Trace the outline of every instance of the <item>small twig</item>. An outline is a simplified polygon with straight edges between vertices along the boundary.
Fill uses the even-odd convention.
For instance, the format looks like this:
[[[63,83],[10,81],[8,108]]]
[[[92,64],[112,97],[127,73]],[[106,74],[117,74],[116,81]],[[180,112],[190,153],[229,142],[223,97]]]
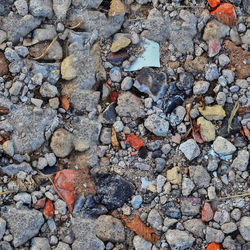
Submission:
[[[232,121],[234,117],[237,112],[237,111],[239,108],[239,101],[236,101],[232,111],[230,117],[228,121],[228,127],[227,128],[228,134],[232,128],[231,126],[232,122]]]
[[[37,60],[41,59],[46,56],[46,55],[48,52],[48,51],[55,42],[57,40],[58,36],[58,34],[45,49],[40,56],[36,57],[37,58],[32,58],[33,60]]]
[[[79,21],[76,25],[69,27],[67,27],[67,28],[72,30],[80,27],[81,25],[84,21],[85,20],[83,20]]]
[[[8,194],[17,192],[17,190],[10,190],[12,191],[8,191],[0,192],[0,195]]]
[[[204,8],[204,6],[190,6],[182,5],[178,5],[176,6],[172,6],[175,8]]]
[[[250,196],[250,193],[245,193],[243,194],[235,195],[223,197],[221,197],[209,200],[205,200],[205,202],[209,202],[222,200],[236,198],[248,196]]]
[[[37,170],[39,174],[46,178],[48,178],[57,194],[59,195],[62,200],[64,200],[64,199],[61,194],[57,188],[54,184],[53,179],[52,181],[51,176],[55,175],[53,174],[47,175],[42,173],[41,171]]]
[[[147,18],[143,17],[137,17],[139,18],[129,19],[127,20],[129,21],[134,21],[145,20]]]

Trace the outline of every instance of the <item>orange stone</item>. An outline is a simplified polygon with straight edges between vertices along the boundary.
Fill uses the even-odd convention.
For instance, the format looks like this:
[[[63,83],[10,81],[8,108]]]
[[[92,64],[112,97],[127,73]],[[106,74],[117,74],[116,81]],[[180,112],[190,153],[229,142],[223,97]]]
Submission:
[[[220,4],[220,0],[208,0],[209,5],[213,8],[214,8],[218,5]]]
[[[145,145],[143,141],[133,133],[129,134],[125,142],[125,144],[128,144],[135,149],[138,150]]]
[[[54,215],[54,207],[52,201],[48,199],[45,205],[44,210],[43,212],[45,216],[49,217],[53,217]]]
[[[210,243],[207,247],[207,250],[220,250],[221,249],[220,244],[218,244],[214,242]]]

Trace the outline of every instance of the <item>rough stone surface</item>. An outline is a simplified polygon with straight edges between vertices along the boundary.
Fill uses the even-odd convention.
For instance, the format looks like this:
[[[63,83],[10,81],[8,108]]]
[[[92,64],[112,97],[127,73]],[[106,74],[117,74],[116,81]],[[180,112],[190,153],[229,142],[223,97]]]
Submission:
[[[195,184],[199,187],[208,187],[210,182],[211,178],[209,174],[205,168],[200,165],[196,165],[198,166],[190,166],[189,168],[189,172],[191,177],[194,181]]]
[[[181,231],[176,229],[174,230],[168,230],[165,236],[168,243],[172,249],[182,249],[191,248],[195,239],[194,238],[192,235],[184,231]]]
[[[144,125],[149,131],[158,136],[166,136],[169,128],[169,122],[159,116],[154,114],[152,114],[145,120]]]
[[[151,250],[152,248],[152,243],[148,241],[147,241],[143,238],[137,235],[133,238],[133,244],[135,248],[135,250]]]
[[[93,219],[86,219],[78,218],[73,220],[72,225],[72,229],[75,236],[75,240],[73,244],[72,245],[72,250],[90,249],[103,250],[105,249],[105,246],[103,242],[98,238],[97,238],[95,229],[96,223],[97,222]]]
[[[250,217],[245,216],[243,217],[242,217],[240,221],[239,230],[242,236],[246,241],[250,241]]]
[[[22,209],[18,210],[17,208],[11,206],[7,206],[2,208],[1,212],[1,216],[6,220],[11,233],[14,237],[13,242],[14,247],[18,247],[22,245],[30,239],[34,237],[39,231],[44,222],[44,219],[42,213],[34,209],[30,210],[26,209]]]
[[[216,140],[215,139],[215,128],[213,124],[209,121],[203,118],[204,117],[199,117],[197,120],[197,124],[199,125],[200,123],[200,133],[203,140],[208,142]]]
[[[233,154],[236,150],[236,147],[230,142],[226,139],[220,136],[218,136],[214,142],[213,144],[213,148],[216,153],[220,156],[225,156]]]
[[[121,242],[123,242],[125,239],[125,232],[124,227],[121,221],[111,216],[107,215],[102,215],[97,219],[96,224],[96,233],[97,237],[101,239],[102,241]]]
[[[180,149],[184,154],[189,161],[190,159],[190,161],[194,159],[200,155],[200,151],[199,147],[195,141],[196,140],[190,139],[185,142],[184,142],[180,145]]]
[[[58,119],[55,111],[51,109],[38,109],[36,110],[29,106],[21,106],[14,110],[10,115],[8,120],[2,121],[0,123],[0,128],[8,131],[12,131],[12,140],[14,147],[15,153],[25,154],[26,153],[30,153],[36,150],[50,137],[54,130],[58,125]],[[22,133],[23,137],[20,136]]]
[[[29,249],[34,250],[46,250],[50,249],[50,247],[49,240],[47,238],[35,237],[34,237],[31,242],[31,248]]]
[[[118,115],[122,117],[125,116],[129,116],[133,119],[136,119],[142,117],[142,118],[145,117],[144,107],[143,104],[140,99],[136,96],[129,92],[123,92],[118,98],[118,104],[116,108],[116,111]]]
[[[64,129],[59,129],[55,131],[52,137],[50,146],[56,156],[61,157],[65,157],[69,155],[73,148],[73,136],[71,133]]]
[[[249,161],[249,152],[246,150],[241,150],[237,152],[239,153],[238,154],[236,158],[234,159],[232,165],[231,163],[231,167],[240,171],[246,171],[247,169],[247,168]]]
[[[205,237],[204,236],[203,230],[204,231],[206,227],[204,223],[199,219],[192,219],[188,220],[183,223],[186,230],[190,232],[196,236],[201,238]]]

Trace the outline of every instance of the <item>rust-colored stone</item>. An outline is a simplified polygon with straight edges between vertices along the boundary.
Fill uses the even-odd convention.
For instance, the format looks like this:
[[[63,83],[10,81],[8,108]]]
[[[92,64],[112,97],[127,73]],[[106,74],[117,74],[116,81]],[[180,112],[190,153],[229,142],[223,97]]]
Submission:
[[[0,75],[1,77],[7,74],[8,72],[8,64],[3,53],[1,51],[0,53]]]

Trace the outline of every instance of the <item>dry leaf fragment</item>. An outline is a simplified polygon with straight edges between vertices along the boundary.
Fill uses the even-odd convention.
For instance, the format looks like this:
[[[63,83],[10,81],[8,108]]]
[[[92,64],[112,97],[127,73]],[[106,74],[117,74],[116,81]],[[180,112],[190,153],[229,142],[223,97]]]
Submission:
[[[247,137],[248,141],[250,141],[250,132],[247,127],[248,126],[242,126],[243,130],[245,136]]]
[[[72,212],[75,199],[75,190],[74,183],[77,176],[77,172],[71,169],[65,169],[58,172],[57,173],[54,180],[54,188],[56,192],[60,194],[60,195],[64,200],[67,204],[70,212]]]
[[[60,97],[61,103],[62,108],[66,110],[66,111],[69,110],[70,104],[69,100],[68,100],[67,96],[64,95]]]
[[[192,134],[195,141],[199,143],[204,143],[203,139],[201,137],[200,132],[199,134],[200,128],[201,125],[196,123],[197,122],[193,121],[193,130]]]
[[[191,108],[192,108],[192,104],[190,103],[186,105],[186,114],[184,118],[184,121],[189,121]]]
[[[154,228],[150,228],[145,225],[141,220],[139,216],[135,214],[132,219],[128,219],[125,215],[120,214],[121,219],[122,219],[128,228],[135,232],[140,236],[147,240],[148,241],[152,242],[154,244],[158,241],[159,237],[156,233],[155,235],[156,229]]]
[[[247,113],[250,113],[250,107],[239,107],[238,110],[238,115],[241,116],[242,116]]]
[[[1,106],[0,107],[0,115],[7,115],[9,113],[9,109],[5,107]]]
[[[112,0],[111,3],[108,15],[110,16],[114,16],[119,15],[125,13],[125,8],[122,2],[120,1],[122,0]]]
[[[116,132],[113,126],[112,128],[111,143],[113,147],[118,148],[119,146],[119,141],[118,141]]]

